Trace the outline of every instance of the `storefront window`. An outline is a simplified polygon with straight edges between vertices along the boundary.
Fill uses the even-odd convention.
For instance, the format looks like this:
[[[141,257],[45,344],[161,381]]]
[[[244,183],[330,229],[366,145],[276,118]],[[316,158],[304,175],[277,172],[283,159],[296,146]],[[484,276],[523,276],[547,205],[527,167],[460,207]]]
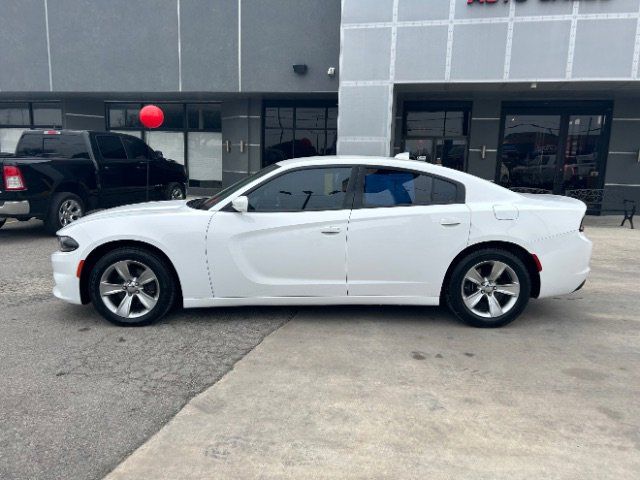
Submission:
[[[412,159],[433,163],[460,170],[464,169],[467,152],[468,138],[469,108],[463,105],[458,106],[452,105],[433,104],[421,102],[407,102],[405,106],[404,125],[404,151],[407,151]]]
[[[160,128],[147,131],[142,128],[138,116],[143,103],[108,103],[108,129],[136,136],[145,140],[153,150],[161,151],[164,157],[185,165],[189,176],[189,185],[194,187],[217,188],[221,186],[222,176],[222,145],[220,104],[216,103],[156,103],[164,112],[164,121]]]
[[[607,123],[610,107],[577,105],[539,106],[526,105],[521,107],[509,106],[503,116],[504,130],[500,147],[496,182],[506,187],[523,192],[564,194],[587,200],[597,197],[597,191],[602,189],[607,128]],[[593,212],[598,205],[588,205]]]
[[[7,154],[13,154],[20,137],[25,130],[36,128],[62,128],[62,112],[60,102],[41,102],[37,103],[21,102],[14,102],[8,103],[0,102],[0,153]]]
[[[266,102],[264,110],[264,119],[263,166],[270,165],[279,161],[291,158],[321,155],[335,155],[337,139],[337,106],[335,101],[327,102],[300,102],[284,101],[282,102]]]

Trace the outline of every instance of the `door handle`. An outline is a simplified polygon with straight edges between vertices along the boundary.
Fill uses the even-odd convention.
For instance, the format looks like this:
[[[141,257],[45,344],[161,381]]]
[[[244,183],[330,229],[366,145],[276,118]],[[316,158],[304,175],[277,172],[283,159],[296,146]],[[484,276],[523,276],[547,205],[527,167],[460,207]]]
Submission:
[[[337,234],[341,232],[341,228],[338,226],[327,226],[329,227],[324,227],[321,231],[321,233],[328,235],[333,235]]]
[[[443,226],[456,226],[460,224],[462,222],[458,219],[454,218],[442,218],[439,223]]]

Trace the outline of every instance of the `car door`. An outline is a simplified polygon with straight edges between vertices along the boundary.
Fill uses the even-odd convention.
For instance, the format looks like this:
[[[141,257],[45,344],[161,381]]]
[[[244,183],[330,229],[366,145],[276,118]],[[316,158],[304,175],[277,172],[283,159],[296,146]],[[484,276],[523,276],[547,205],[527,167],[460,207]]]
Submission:
[[[445,272],[453,259],[467,244],[470,225],[470,211],[464,203],[464,186],[455,182],[418,171],[374,166],[361,168],[354,206],[349,223],[347,249],[347,284],[349,296],[414,296],[438,297]]]
[[[146,197],[146,163],[140,160],[127,158],[127,154],[120,136],[107,134],[98,134],[95,138],[96,144],[99,154],[99,168],[101,187],[101,206],[109,207],[145,201]]]
[[[241,297],[246,298],[269,297],[346,297],[346,267],[345,260],[347,227],[353,199],[354,169],[350,166],[336,166],[308,167],[287,171],[269,179],[248,193],[249,211],[241,213],[227,207],[214,214],[208,231],[207,244],[212,284],[215,297]]]

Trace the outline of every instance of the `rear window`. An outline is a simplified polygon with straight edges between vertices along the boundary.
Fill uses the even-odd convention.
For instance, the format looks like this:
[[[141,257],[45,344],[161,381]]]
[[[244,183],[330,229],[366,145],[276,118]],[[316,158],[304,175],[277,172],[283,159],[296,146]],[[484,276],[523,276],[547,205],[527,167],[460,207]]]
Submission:
[[[18,146],[16,155],[21,156],[51,157],[69,159],[74,159],[78,158],[89,159],[90,157],[84,138],[79,135],[24,135]]]

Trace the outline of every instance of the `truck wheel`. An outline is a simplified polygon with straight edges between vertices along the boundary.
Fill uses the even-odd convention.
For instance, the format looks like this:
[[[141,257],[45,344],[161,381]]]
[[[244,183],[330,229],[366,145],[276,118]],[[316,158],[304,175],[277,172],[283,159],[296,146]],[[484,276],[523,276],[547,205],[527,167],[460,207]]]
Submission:
[[[142,248],[124,247],[105,254],[96,264],[89,276],[89,292],[92,303],[98,312],[109,321],[119,326],[141,326],[150,324],[160,319],[170,310],[176,297],[176,288],[174,279],[170,269],[163,260],[153,253]]]
[[[179,183],[170,183],[165,190],[165,200],[181,200],[186,198],[184,186]]]
[[[45,220],[45,228],[49,233],[54,234],[60,229],[78,219],[84,215],[84,205],[82,199],[78,196],[69,192],[61,192],[53,195],[48,214]]]
[[[519,316],[526,306],[530,297],[531,283],[527,269],[519,258],[507,251],[494,248],[488,248],[470,254],[461,260],[454,268],[446,294],[449,307],[458,318],[470,325],[483,328],[501,327],[509,323]]]

